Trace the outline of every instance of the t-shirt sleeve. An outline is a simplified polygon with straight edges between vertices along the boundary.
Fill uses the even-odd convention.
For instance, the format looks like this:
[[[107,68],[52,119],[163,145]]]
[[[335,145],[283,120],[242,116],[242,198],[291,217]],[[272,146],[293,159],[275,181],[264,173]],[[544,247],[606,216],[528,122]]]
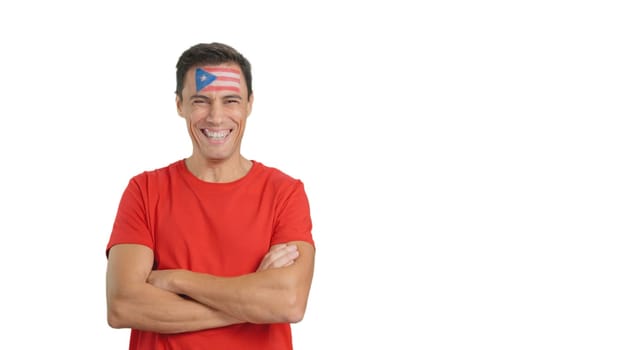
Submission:
[[[284,199],[282,203],[279,203],[274,233],[273,232],[271,244],[277,244],[292,241],[305,241],[314,246],[314,242],[312,236],[312,224],[308,199],[303,184],[300,180],[296,180],[295,184],[288,195]]]
[[[146,192],[145,185],[142,189],[140,185],[139,177],[135,177],[130,180],[121,198],[109,241],[106,250],[106,255],[108,255],[110,249],[117,244],[141,244],[149,247],[153,250],[153,238],[149,228]]]

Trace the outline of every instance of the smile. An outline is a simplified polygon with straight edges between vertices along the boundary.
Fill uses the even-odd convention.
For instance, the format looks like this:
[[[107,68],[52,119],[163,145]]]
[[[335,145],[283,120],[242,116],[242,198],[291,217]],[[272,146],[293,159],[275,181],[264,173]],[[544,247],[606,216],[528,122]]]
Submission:
[[[231,129],[223,130],[217,130],[201,129],[201,132],[208,138],[214,140],[222,140],[226,138],[231,132],[232,131]]]

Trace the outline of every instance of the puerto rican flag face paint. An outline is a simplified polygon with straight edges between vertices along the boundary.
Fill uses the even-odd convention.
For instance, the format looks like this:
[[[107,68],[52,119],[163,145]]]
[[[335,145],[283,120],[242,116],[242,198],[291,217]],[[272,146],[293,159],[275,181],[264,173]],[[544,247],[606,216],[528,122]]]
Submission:
[[[241,88],[241,80],[240,71],[234,68],[215,66],[211,67],[207,66],[197,68],[195,73],[196,91],[200,92],[229,91],[239,93]]]

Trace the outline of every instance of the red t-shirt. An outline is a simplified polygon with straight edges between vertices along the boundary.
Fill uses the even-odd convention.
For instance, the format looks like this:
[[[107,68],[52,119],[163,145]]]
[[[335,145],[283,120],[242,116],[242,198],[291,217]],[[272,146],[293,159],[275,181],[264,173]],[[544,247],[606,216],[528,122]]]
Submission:
[[[141,244],[150,247],[154,253],[154,265],[159,269],[184,269],[221,276],[234,276],[254,272],[271,245],[298,240],[314,244],[311,232],[312,226],[308,201],[302,182],[289,176],[278,170],[254,161],[250,172],[241,179],[228,183],[210,183],[202,181],[189,172],[183,159],[163,168],[142,173],[132,178],[122,196],[106,252],[114,245],[125,243]],[[292,349],[290,324],[258,324],[244,323],[215,329],[170,335],[135,330],[131,331],[130,350],[193,349]]]

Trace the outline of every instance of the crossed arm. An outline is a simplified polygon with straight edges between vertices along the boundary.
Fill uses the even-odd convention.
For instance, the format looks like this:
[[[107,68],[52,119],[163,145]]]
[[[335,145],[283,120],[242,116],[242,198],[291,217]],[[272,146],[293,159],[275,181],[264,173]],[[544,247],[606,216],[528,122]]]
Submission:
[[[219,327],[245,322],[260,323],[298,322],[303,318],[313,273],[315,249],[308,242],[296,241],[273,246],[263,259],[256,272],[234,277],[222,277],[185,270],[151,270],[154,258],[152,250],[143,245],[123,244],[112,247],[108,258],[107,283],[108,321],[113,328],[131,328],[164,333],[179,333]]]

